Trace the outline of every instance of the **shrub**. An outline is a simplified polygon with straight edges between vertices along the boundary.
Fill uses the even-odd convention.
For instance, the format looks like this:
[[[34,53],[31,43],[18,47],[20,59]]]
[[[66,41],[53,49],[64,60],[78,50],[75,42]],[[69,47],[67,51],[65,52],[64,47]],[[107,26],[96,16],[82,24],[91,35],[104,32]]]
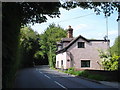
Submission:
[[[79,76],[79,74],[80,76],[83,71],[75,71],[74,74],[75,75]]]
[[[99,80],[107,80],[107,78],[101,75],[96,74],[92,74],[87,71],[76,71],[73,67],[71,68],[67,69],[69,70],[64,71],[64,73],[68,73],[73,75],[82,76],[90,79]]]
[[[111,71],[114,70],[118,70],[118,64],[120,57],[120,56],[118,56],[114,54],[112,55],[108,52],[104,52],[100,50],[99,49],[100,56],[99,54],[101,62],[101,63],[104,69],[107,70]]]
[[[72,74],[74,74],[75,69],[72,67],[73,68],[69,68],[67,71],[67,73]]]

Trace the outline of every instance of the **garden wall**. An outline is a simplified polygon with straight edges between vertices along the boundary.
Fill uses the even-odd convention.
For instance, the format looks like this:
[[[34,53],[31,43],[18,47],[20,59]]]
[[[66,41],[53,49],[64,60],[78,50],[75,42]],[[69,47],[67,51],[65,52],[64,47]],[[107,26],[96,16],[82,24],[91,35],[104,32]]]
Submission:
[[[120,77],[120,71],[111,71],[97,70],[84,70],[92,74],[96,74],[104,76],[108,79],[106,80],[113,81],[119,81],[120,83],[119,75]]]

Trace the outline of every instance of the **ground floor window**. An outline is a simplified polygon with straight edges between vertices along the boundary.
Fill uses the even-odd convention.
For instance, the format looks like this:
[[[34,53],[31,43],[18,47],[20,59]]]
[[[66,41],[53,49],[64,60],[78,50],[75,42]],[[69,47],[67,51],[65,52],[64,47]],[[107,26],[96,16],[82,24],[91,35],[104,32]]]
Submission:
[[[61,60],[61,66],[63,66],[63,60]]]
[[[90,60],[81,60],[81,67],[90,67]]]
[[[57,67],[59,67],[59,61],[57,61]]]

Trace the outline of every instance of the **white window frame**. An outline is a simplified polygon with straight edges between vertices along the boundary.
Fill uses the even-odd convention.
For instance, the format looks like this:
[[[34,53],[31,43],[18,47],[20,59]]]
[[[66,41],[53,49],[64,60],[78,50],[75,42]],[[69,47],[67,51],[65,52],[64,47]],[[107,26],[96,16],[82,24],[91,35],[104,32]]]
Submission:
[[[85,48],[85,42],[81,41],[83,42],[77,42],[77,49],[78,48]],[[79,44],[78,43],[84,43],[84,47],[79,47]]]
[[[91,68],[91,61],[90,59],[82,59],[80,60],[81,66],[79,67],[84,68]],[[90,61],[89,63],[89,67],[82,67],[82,61]]]

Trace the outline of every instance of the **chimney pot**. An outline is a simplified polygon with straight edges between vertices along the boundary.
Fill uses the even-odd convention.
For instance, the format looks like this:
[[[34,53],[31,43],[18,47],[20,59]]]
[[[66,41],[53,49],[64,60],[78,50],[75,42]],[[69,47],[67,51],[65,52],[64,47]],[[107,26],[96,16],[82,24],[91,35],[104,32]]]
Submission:
[[[69,29],[71,29],[71,26],[69,24]]]
[[[73,30],[69,24],[69,26],[67,34],[68,39],[69,38],[73,38]]]

